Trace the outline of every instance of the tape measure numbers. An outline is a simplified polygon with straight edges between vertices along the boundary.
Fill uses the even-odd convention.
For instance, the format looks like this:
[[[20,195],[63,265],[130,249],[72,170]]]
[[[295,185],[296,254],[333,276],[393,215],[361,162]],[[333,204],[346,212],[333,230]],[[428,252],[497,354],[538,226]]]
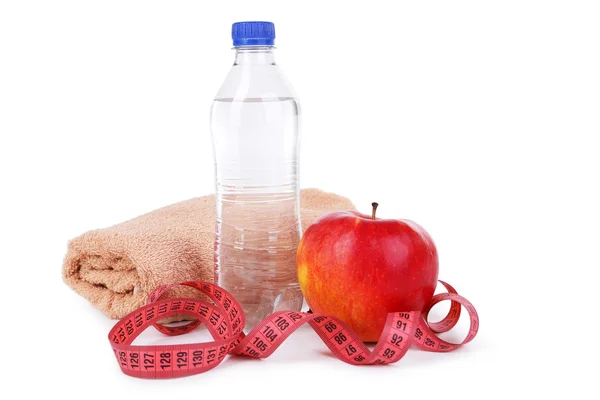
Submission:
[[[109,333],[109,340],[121,369],[125,374],[136,377],[153,379],[181,377],[205,372],[219,365],[228,354],[258,358],[266,358],[275,351],[284,340],[303,324],[308,323],[338,359],[353,365],[390,364],[399,361],[413,344],[427,351],[440,352],[449,352],[471,341],[477,334],[479,323],[477,312],[471,303],[459,294],[447,283],[439,281],[449,292],[435,295],[423,312],[414,311],[389,313],[380,338],[372,352],[344,322],[334,317],[315,313],[284,311],[271,314],[251,330],[248,334],[244,334],[245,317],[241,306],[232,295],[215,284],[197,281],[191,281],[159,287],[149,295],[148,304],[129,314],[119,321]],[[187,333],[198,327],[203,322],[215,340],[211,342],[170,345],[133,345],[135,338],[147,328],[153,326],[163,334],[174,336]],[[466,338],[459,344],[450,343],[439,338],[436,333],[447,332],[455,326],[461,314],[461,307],[465,308],[470,318],[470,327]],[[177,285],[192,287],[209,296],[214,304],[190,298],[175,298],[167,300],[158,300],[162,294]],[[444,319],[435,323],[427,323],[428,313],[434,305],[445,300],[451,301],[450,310]],[[183,326],[173,327],[157,324],[163,318],[184,313],[196,319]]]

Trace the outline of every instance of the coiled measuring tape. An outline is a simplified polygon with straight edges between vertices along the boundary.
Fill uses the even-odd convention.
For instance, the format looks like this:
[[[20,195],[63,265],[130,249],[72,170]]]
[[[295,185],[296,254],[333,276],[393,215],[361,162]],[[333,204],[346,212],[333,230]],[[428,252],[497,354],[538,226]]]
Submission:
[[[125,374],[136,377],[154,379],[181,377],[205,372],[219,365],[228,354],[261,358],[266,358],[276,350],[287,337],[303,324],[308,323],[338,359],[353,365],[388,364],[399,361],[413,344],[425,350],[435,352],[449,352],[471,341],[477,334],[479,323],[477,312],[470,302],[460,295],[447,283],[439,281],[449,292],[435,295],[423,312],[414,311],[389,313],[379,341],[371,351],[345,323],[335,317],[314,313],[284,311],[271,314],[251,330],[248,334],[244,334],[245,317],[241,306],[230,293],[210,282],[190,281],[177,284],[161,286],[150,294],[148,304],[129,314],[119,321],[109,333],[109,340],[121,369]],[[188,333],[197,327],[203,322],[215,340],[211,342],[170,345],[132,345],[135,338],[147,328],[153,326],[163,334],[174,336]],[[450,343],[439,338],[436,334],[448,331],[457,324],[463,306],[470,316],[470,327],[466,338],[459,344]],[[186,298],[176,298],[160,301],[159,297],[172,287],[179,285],[192,287],[207,295],[214,301],[214,305],[196,299]],[[427,323],[428,313],[434,305],[445,300],[451,301],[450,310],[444,319],[435,323]],[[173,327],[157,324],[163,318],[183,313],[197,318],[184,326]]]

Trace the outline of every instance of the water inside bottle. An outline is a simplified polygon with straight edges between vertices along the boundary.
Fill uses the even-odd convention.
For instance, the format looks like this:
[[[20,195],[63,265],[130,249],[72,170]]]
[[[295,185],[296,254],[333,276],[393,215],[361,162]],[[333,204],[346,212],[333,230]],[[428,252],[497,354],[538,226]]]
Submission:
[[[296,253],[301,234],[299,211],[298,164],[298,104],[294,98],[252,98],[241,100],[226,98],[214,100],[212,111],[212,130],[215,154],[217,183],[217,223],[215,243],[216,282],[234,295],[241,304],[247,317],[246,330],[252,327],[271,312],[282,310],[300,310],[303,301],[296,275]]]

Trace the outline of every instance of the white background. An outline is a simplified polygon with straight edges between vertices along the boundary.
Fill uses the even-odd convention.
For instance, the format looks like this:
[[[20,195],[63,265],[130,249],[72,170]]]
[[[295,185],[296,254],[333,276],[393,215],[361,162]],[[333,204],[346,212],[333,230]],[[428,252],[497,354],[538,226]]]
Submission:
[[[81,399],[150,398],[185,395],[194,398],[230,398],[236,390],[246,398],[322,398],[326,399],[395,397],[476,398],[556,394],[583,398],[592,396],[591,384],[598,374],[582,362],[598,360],[597,319],[593,308],[599,257],[600,5],[593,1],[343,1],[118,1],[1,1],[0,6],[0,129],[2,309],[2,387],[15,399],[34,393]],[[432,354],[413,349],[399,363],[386,367],[353,367],[334,359],[311,330],[299,330],[269,360],[226,359],[220,367],[203,375],[168,381],[145,381],[121,374],[106,338],[112,322],[73,292],[61,281],[61,265],[68,240],[90,229],[111,225],[161,206],[214,191],[209,116],[210,103],[232,63],[230,24],[238,20],[274,20],[277,31],[277,59],[296,89],[303,108],[302,187],[317,187],[350,197],[360,209],[368,213],[372,200],[380,202],[380,217],[413,219],[426,228],[435,240],[440,256],[440,275],[474,303],[481,317],[481,330],[474,342],[451,354]],[[148,333],[142,342],[167,342],[155,333]],[[452,337],[458,340],[464,323]]]

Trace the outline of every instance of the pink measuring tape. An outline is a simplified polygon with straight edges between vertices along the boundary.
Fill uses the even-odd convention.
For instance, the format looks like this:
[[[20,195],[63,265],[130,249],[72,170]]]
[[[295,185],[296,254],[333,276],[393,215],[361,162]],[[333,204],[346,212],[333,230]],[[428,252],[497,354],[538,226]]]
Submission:
[[[271,314],[251,330],[248,334],[244,334],[245,317],[241,306],[230,293],[212,283],[196,281],[191,281],[159,287],[150,294],[148,304],[129,314],[119,321],[109,333],[109,340],[121,369],[125,374],[136,377],[154,379],[181,377],[205,372],[219,365],[228,354],[258,358],[266,358],[275,351],[284,340],[303,324],[308,323],[316,332],[336,357],[345,362],[355,365],[378,364],[389,364],[400,360],[413,344],[425,350],[435,352],[449,352],[471,341],[477,334],[479,323],[477,312],[470,302],[460,295],[447,283],[440,281],[448,292],[434,295],[430,303],[422,312],[414,311],[389,313],[380,338],[372,352],[345,323],[335,317],[314,313],[284,311]],[[205,324],[214,339],[212,342],[171,345],[133,345],[135,338],[148,327],[153,326],[163,334],[174,336],[188,333],[201,324]],[[461,307],[465,307],[470,317],[470,327],[466,338],[459,344],[450,343],[439,338],[436,333],[447,332],[455,326],[461,314]],[[178,285],[193,287],[213,299],[213,304],[190,298],[157,299],[172,287]],[[444,319],[435,323],[427,323],[428,313],[434,305],[445,300],[451,301],[450,310]],[[177,314],[185,314],[195,317],[194,321],[180,327],[169,327],[156,322]]]

